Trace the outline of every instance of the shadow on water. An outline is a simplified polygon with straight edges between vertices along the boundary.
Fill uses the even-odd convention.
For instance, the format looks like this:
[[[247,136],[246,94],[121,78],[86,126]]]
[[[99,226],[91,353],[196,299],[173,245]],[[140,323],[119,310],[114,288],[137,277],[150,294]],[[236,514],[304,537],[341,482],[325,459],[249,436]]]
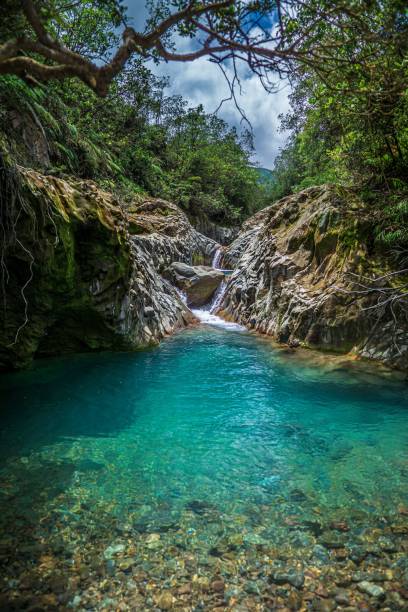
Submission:
[[[144,389],[143,379],[155,352],[147,351],[142,353],[120,354],[77,355],[73,357],[39,361],[29,370],[0,376],[0,459],[4,460],[11,457],[24,455],[56,442],[84,437],[114,436],[130,426],[138,416]]]
[[[52,462],[45,460],[40,463],[32,464],[20,464],[14,467],[12,474],[12,479],[0,478],[1,487],[4,499],[7,503],[2,504],[2,521],[8,518],[23,519],[31,523],[35,523],[39,517],[44,514],[44,508],[53,500],[64,493],[71,486],[73,477],[81,467],[69,461]],[[102,469],[102,464],[96,469]],[[93,465],[90,469],[95,469]]]

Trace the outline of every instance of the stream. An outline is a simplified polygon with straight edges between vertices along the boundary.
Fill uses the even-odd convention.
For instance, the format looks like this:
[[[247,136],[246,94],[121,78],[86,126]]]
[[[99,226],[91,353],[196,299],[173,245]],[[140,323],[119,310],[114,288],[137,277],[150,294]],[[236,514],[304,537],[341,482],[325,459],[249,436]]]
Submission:
[[[408,500],[408,388],[405,383],[354,367],[329,369],[301,363],[235,324],[223,321],[214,312],[214,307],[194,312],[203,323],[165,340],[158,348],[133,353],[84,355],[39,361],[31,370],[0,376],[2,422],[0,451],[1,517],[0,559],[3,564],[2,590],[9,600],[50,596],[56,608],[103,609],[169,609],[162,594],[166,588],[177,603],[203,601],[203,610],[251,599],[261,609],[303,587],[308,564],[321,572],[323,567],[335,572],[369,571],[364,564],[382,573],[402,556]],[[273,581],[274,574],[289,564],[296,578]],[[354,597],[369,597],[360,588]],[[63,586],[53,587],[57,578]]]

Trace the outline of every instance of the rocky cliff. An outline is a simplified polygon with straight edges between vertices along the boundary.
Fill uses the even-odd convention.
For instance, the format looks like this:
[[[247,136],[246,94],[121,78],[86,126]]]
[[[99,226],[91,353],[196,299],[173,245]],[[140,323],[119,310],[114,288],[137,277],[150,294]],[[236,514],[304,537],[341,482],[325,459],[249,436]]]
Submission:
[[[193,318],[171,284],[159,273],[173,261],[207,263],[219,245],[193,229],[184,213],[171,203],[152,199],[134,202],[124,207],[109,193],[103,191],[90,181],[62,180],[23,168],[9,167],[4,162],[0,170],[0,212],[2,233],[1,252],[0,369],[17,368],[29,364],[33,357],[102,349],[133,349],[156,343],[164,336],[189,323]]]
[[[376,253],[370,230],[370,210],[350,192],[327,185],[308,189],[283,199],[259,213],[246,222],[241,233],[224,254],[223,265],[236,268],[228,283],[221,309],[225,316],[284,343],[357,355],[380,360],[394,367],[408,370],[408,326],[406,300],[390,301],[379,307],[385,296],[397,295],[401,276],[395,276],[382,255]]]

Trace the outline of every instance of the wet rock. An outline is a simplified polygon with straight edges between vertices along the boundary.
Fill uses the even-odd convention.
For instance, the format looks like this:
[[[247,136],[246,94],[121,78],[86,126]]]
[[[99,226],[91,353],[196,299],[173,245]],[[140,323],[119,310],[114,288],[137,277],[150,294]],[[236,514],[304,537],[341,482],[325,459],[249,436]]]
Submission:
[[[380,537],[378,540],[378,544],[381,550],[388,553],[393,553],[398,551],[398,548],[395,543],[389,538],[384,537]]]
[[[192,266],[179,262],[173,262],[169,268],[164,273],[167,278],[187,295],[187,303],[189,307],[197,308],[209,303],[215,292],[224,278],[224,273],[219,270],[206,266]]]
[[[172,594],[168,591],[164,591],[159,597],[157,600],[157,606],[162,610],[171,610],[173,607],[175,600]]]
[[[147,536],[145,542],[148,549],[153,550],[161,548],[161,538],[160,534],[156,533],[152,533]]]
[[[186,583],[178,588],[177,593],[179,595],[187,595],[191,593],[192,589],[191,585],[190,583]]]
[[[109,559],[111,559],[118,554],[124,551],[125,549],[125,545],[123,544],[114,544],[105,549],[104,553],[104,558],[108,560]]]
[[[239,236],[225,251],[223,261],[235,269],[228,282],[221,309],[227,316],[264,334],[268,334],[279,342],[293,346],[300,342],[303,346],[346,353],[352,350],[369,359],[377,359],[406,371],[408,367],[408,343],[404,344],[400,355],[398,347],[392,345],[392,333],[387,333],[393,324],[391,312],[383,315],[381,329],[372,330],[370,311],[359,307],[357,303],[351,305],[346,295],[355,288],[352,273],[369,275],[372,266],[376,266],[379,275],[386,272],[382,256],[371,253],[366,231],[356,226],[356,215],[361,219],[370,214],[369,207],[352,193],[344,191],[341,196],[333,185],[322,185],[309,188],[284,198],[259,212],[245,222]],[[401,314],[397,322],[404,334],[408,327]],[[346,246],[346,237],[353,231],[354,247]],[[376,295],[368,296],[366,306],[375,305]],[[364,501],[356,486],[353,492],[356,500]],[[338,291],[339,286],[344,289],[344,294]]]
[[[350,550],[349,556],[351,560],[358,564],[362,563],[367,556],[368,552],[366,548],[362,546],[353,546]]]
[[[224,581],[217,579],[218,580],[214,580],[211,584],[211,587],[212,591],[217,592],[224,592],[225,588],[225,584]]]
[[[345,537],[335,532],[328,531],[323,533],[319,539],[319,544],[320,544],[329,549],[339,549],[343,548],[347,540]]]
[[[330,558],[330,556],[326,549],[322,546],[318,544],[313,547],[312,556],[312,560],[315,562],[321,563],[325,564],[329,562]]]
[[[349,605],[350,601],[350,598],[346,590],[337,590],[334,598],[336,602],[340,605],[345,606]]]
[[[365,581],[363,581],[358,583],[358,587],[360,591],[369,595],[372,597],[381,599],[384,598],[385,594],[385,590],[381,587],[371,582]]]
[[[387,594],[387,603],[389,602],[392,607],[398,610],[406,609],[406,603],[400,593],[394,591]]]
[[[194,317],[180,299],[173,286],[160,275],[163,265],[167,266],[173,261],[191,261],[195,253],[215,250],[219,246],[194,230],[183,212],[174,205],[157,200],[133,201],[124,209],[113,194],[104,191],[91,181],[75,181],[41,174],[30,169],[18,168],[22,187],[30,201],[30,209],[20,215],[16,229],[23,243],[30,239],[28,214],[38,230],[32,254],[35,261],[47,261],[47,265],[39,266],[30,285],[30,297],[33,313],[11,349],[10,345],[25,313],[19,292],[21,272],[4,262],[11,275],[7,290],[7,308],[0,312],[0,328],[7,319],[7,334],[0,346],[0,367],[19,368],[28,364],[36,356],[100,350],[129,350],[157,343],[165,336],[193,321]],[[50,235],[49,226],[45,221],[44,211],[53,224],[57,239]]]
[[[257,582],[255,581],[247,581],[245,584],[244,588],[247,593],[251,594],[260,595],[260,589]]]
[[[312,602],[312,610],[315,612],[331,612],[336,609],[336,604],[331,600],[315,599]]]
[[[302,588],[304,584],[305,579],[304,572],[293,569],[286,570],[279,570],[273,573],[270,580],[276,584],[290,584],[297,588]]]

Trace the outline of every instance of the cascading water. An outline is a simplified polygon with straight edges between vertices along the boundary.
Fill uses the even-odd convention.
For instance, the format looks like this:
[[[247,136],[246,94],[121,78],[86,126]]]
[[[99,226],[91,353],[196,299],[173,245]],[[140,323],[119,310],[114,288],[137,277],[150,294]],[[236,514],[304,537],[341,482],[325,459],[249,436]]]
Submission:
[[[175,287],[175,289],[180,298],[183,303],[187,305],[187,294],[177,287]]]
[[[229,330],[242,331],[246,331],[244,327],[236,323],[226,321],[215,314],[219,308],[223,300],[227,286],[226,280],[223,280],[214,294],[211,304],[203,307],[200,309],[193,309],[192,311],[194,314],[202,323],[218,327]],[[212,263],[212,267],[216,269],[221,269],[220,267],[223,253],[223,249],[221,247],[217,249],[214,255]]]
[[[222,302],[226,290],[227,284],[225,280],[223,280],[220,284],[214,295],[210,308],[210,312],[211,314],[215,314],[219,308]]]
[[[216,269],[220,269],[221,262],[223,253],[223,250],[220,246],[215,252],[212,263],[212,267]]]
[[[223,328],[227,330],[242,331],[246,331],[246,328],[236,323],[226,321],[215,314],[221,305],[227,287],[227,283],[224,279],[220,284],[213,297],[211,304],[201,307],[203,308],[192,309],[193,314],[203,323],[209,325]],[[212,267],[218,270],[221,263],[223,248],[218,248],[213,258]],[[187,305],[187,294],[180,289],[176,287],[176,290],[181,300]]]

